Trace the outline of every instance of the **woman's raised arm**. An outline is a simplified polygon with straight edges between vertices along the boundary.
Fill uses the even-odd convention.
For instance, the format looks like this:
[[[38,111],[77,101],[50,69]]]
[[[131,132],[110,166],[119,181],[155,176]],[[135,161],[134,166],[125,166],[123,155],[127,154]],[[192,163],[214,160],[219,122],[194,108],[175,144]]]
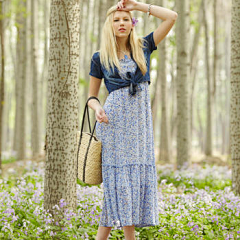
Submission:
[[[175,12],[169,9],[155,5],[152,5],[135,1],[136,0],[121,0],[118,4],[118,10],[130,11],[134,10],[141,11],[147,13],[150,5],[150,11],[151,15],[152,15],[163,20],[163,21],[154,32],[153,35],[154,41],[156,46],[161,42],[171,29],[175,22],[178,16],[179,15]]]

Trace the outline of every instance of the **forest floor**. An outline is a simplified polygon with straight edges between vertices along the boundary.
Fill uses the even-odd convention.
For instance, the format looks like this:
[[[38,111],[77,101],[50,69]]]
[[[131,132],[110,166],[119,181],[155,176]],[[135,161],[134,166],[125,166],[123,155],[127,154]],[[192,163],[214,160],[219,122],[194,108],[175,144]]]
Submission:
[[[40,156],[33,158],[26,159],[2,164],[3,176],[4,177],[6,177],[10,175],[13,171],[17,173],[17,176],[22,176],[25,168],[26,168],[27,165],[32,164],[31,162],[33,162],[37,164],[38,165],[44,161],[45,161],[45,157],[44,155],[40,155]]]
[[[26,159],[8,163],[2,164],[3,172],[3,176],[6,177],[10,175],[13,171],[17,173],[18,176],[21,176],[23,173],[28,164],[32,164],[33,162],[38,165],[43,162],[45,161],[45,155],[39,155],[38,157]],[[230,157],[225,155],[211,156],[206,156],[198,154],[193,155],[193,156],[191,160],[191,164],[195,164],[204,166],[205,164],[221,166],[227,166],[231,169],[231,161]],[[174,169],[176,170],[177,166],[175,162],[171,162],[168,164],[173,164]],[[164,165],[165,163],[161,161],[157,161],[156,164]],[[158,157],[156,153],[156,160],[157,158]]]

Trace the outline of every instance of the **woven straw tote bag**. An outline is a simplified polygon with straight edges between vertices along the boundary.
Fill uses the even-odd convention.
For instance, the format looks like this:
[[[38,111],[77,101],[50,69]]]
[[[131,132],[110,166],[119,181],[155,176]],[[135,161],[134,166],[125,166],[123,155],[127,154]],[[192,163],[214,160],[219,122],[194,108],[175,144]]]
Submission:
[[[94,127],[91,132],[91,126],[89,116],[88,101],[91,99],[95,99],[99,101],[97,97],[91,96],[93,97],[89,97],[86,103],[83,115],[82,122],[81,131],[77,131],[77,142],[78,146],[77,161],[77,178],[78,178],[85,183],[92,185],[96,185],[102,183],[102,159],[101,152],[102,145],[100,140],[94,135],[94,131],[96,126],[97,121],[95,121]],[[86,112],[89,126],[89,132],[83,132],[84,123]]]

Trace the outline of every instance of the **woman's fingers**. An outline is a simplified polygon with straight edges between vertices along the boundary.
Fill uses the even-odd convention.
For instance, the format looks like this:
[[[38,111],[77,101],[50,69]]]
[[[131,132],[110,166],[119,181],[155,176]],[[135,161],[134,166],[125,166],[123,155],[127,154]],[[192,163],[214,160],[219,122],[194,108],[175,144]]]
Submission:
[[[108,119],[106,115],[104,114],[103,118],[102,119],[103,122],[108,123]]]
[[[102,122],[108,123],[108,119],[105,113],[99,113],[101,114],[97,113],[96,114],[96,119],[99,123],[103,123]]]
[[[123,0],[119,2],[118,2],[117,6],[119,10],[123,9],[125,7],[123,3],[125,2]]]
[[[109,123],[107,116],[105,116],[104,121],[105,123]]]

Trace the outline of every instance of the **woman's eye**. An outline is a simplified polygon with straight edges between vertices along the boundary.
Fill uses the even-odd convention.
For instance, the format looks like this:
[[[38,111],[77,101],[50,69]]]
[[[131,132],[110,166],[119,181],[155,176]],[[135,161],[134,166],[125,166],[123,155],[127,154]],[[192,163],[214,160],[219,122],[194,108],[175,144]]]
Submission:
[[[125,21],[129,21],[129,19],[125,19]]]
[[[119,20],[115,19],[114,22],[117,22]]]

